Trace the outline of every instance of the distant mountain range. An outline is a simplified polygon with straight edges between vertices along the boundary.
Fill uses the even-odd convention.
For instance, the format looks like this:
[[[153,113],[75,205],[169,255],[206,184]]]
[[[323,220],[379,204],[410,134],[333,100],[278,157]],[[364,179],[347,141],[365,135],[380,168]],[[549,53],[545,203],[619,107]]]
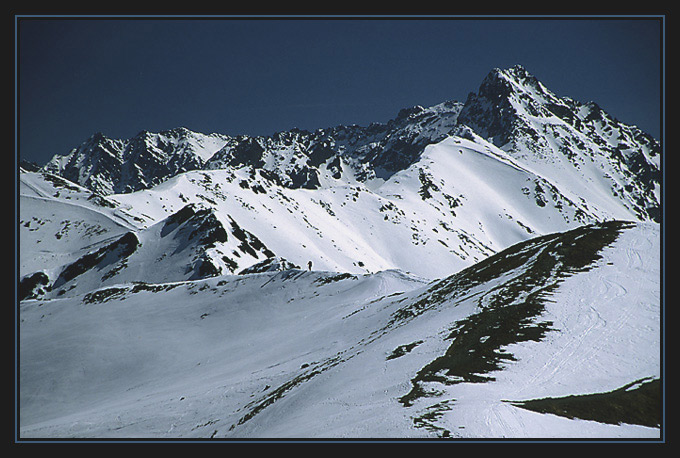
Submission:
[[[66,156],[55,156],[43,169],[103,194],[126,193],[150,188],[182,172],[247,167],[266,172],[268,178],[285,187],[313,189],[357,181],[363,183],[376,179],[384,180],[420,161],[425,146],[437,143],[450,136],[464,136],[467,128],[534,171],[547,174],[544,178],[565,181],[568,176],[587,186],[592,168],[597,168],[597,179],[604,178],[626,207],[643,219],[658,219],[659,163],[660,146],[658,141],[634,126],[625,125],[606,113],[594,102],[583,104],[566,97],[557,97],[520,65],[506,70],[494,69],[483,81],[477,93],[470,93],[465,103],[451,101],[427,108],[418,106],[401,110],[395,118],[386,123],[373,123],[368,126],[341,126],[309,132],[295,129],[268,137],[231,136],[197,133],[181,128],[155,134],[144,130],[130,140],[113,140],[98,132]],[[352,170],[343,171],[343,165]]]

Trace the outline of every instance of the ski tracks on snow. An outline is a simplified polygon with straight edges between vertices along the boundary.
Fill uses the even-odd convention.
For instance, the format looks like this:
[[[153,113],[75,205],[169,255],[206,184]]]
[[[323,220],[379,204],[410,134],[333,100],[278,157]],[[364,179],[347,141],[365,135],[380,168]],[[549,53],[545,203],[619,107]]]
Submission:
[[[555,327],[560,334],[557,338],[549,339],[547,343],[555,348],[538,370],[536,370],[526,383],[515,395],[535,392],[536,385],[548,385],[565,370],[574,373],[590,366],[618,334],[634,313],[638,302],[624,299],[630,294],[629,287],[622,285],[621,266],[613,266],[608,263],[602,263],[593,270],[575,277],[579,290],[588,294],[570,295],[568,291],[561,295],[559,291],[553,299],[563,309],[553,315],[564,317]],[[626,270],[642,267],[642,259],[639,252],[639,247],[630,245],[619,248],[625,253],[627,262]],[[632,285],[636,290],[638,285]],[[631,241],[635,244],[636,238]]]
[[[518,374],[529,372],[530,376],[524,380],[517,379],[512,373],[508,380],[517,388],[498,393],[500,398],[517,400],[528,398],[558,396],[568,394],[579,394],[579,384],[573,385],[572,381],[605,375],[601,371],[612,364],[616,365],[619,358],[626,358],[625,349],[620,348],[622,337],[631,331],[624,328],[637,326],[635,319],[648,304],[642,299],[649,288],[648,281],[649,277],[643,273],[648,267],[649,250],[655,250],[654,244],[649,238],[635,237],[622,237],[605,253],[605,259],[599,262],[594,269],[566,280],[546,307],[546,319],[558,318],[552,327],[558,332],[549,333],[544,341],[530,345],[548,346],[548,350],[541,350],[544,361],[528,358],[517,360],[517,370],[510,368],[505,369]],[[518,437],[525,430],[521,415],[517,413],[517,408],[500,400],[496,401],[489,399],[481,413],[482,421],[494,437]],[[570,386],[571,393],[560,392],[560,386]],[[586,384],[582,386],[585,392],[589,391]],[[534,356],[539,352],[529,352]]]

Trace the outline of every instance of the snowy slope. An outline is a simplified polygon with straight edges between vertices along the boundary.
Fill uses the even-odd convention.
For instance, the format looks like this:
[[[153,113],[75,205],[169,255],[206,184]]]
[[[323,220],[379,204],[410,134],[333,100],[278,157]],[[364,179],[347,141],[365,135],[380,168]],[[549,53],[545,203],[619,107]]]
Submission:
[[[162,284],[125,283],[81,295],[43,301],[29,300],[21,303],[21,437],[269,438],[546,437],[616,438],[659,437],[659,427],[623,423],[571,418],[533,411],[516,405],[521,401],[608,392],[641,381],[659,378],[659,234],[657,225],[610,223],[542,237],[517,245],[451,277],[433,283],[394,270],[362,275],[293,270]]]
[[[118,209],[116,203],[87,189],[49,173],[30,173],[21,171],[19,184],[20,202],[19,208],[20,260],[19,272],[21,277],[39,271],[49,272],[60,269],[64,264],[73,261],[93,248],[120,236],[125,232],[137,228],[135,218]]]

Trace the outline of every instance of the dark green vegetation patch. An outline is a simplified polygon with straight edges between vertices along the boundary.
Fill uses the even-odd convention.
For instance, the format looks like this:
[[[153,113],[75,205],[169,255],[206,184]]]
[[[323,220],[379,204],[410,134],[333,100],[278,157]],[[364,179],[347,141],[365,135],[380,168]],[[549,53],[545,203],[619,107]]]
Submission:
[[[410,352],[417,346],[424,342],[420,340],[415,342],[397,347],[390,355],[388,355],[386,359],[389,360],[398,358]]]
[[[510,402],[512,405],[536,412],[552,414],[573,419],[590,420],[614,425],[623,424],[641,425],[651,427],[660,427],[662,418],[661,383],[659,379],[653,379],[648,378],[631,383],[613,391],[602,393],[583,395],[575,395],[558,398],[545,398],[519,402]]]
[[[513,246],[455,275],[435,284],[417,301],[394,315],[395,322],[406,320],[444,303],[454,305],[466,299],[474,299],[480,311],[456,322],[447,338],[451,343],[445,354],[423,367],[412,380],[412,390],[399,400],[405,406],[411,406],[416,399],[438,395],[425,389],[427,383],[435,382],[450,385],[461,383],[481,383],[494,380],[492,373],[502,369],[504,363],[515,360],[513,355],[503,349],[512,344],[529,341],[539,341],[551,330],[552,322],[535,322],[545,309],[544,305],[563,279],[578,272],[588,271],[601,256],[599,252],[616,240],[620,232],[632,224],[623,222],[608,222],[587,226],[566,232],[539,237]],[[504,280],[473,292],[474,287],[486,284],[495,279]]]

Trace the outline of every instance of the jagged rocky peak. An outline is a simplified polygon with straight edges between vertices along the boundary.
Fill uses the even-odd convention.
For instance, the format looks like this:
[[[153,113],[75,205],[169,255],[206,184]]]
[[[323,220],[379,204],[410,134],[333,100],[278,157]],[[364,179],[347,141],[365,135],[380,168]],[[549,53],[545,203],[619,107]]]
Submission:
[[[636,127],[620,122],[593,102],[581,103],[568,97],[559,97],[550,91],[523,67],[519,65],[506,70],[495,69],[486,76],[477,93],[470,93],[458,118],[458,123],[468,125],[481,137],[506,151],[513,157],[538,170],[555,183],[563,183],[574,191],[574,199],[586,190],[573,187],[576,182],[583,183],[583,168],[589,168],[602,177],[603,187],[620,199],[642,219],[660,220],[660,143]]]
[[[94,134],[79,146],[64,156],[56,154],[42,169],[55,174],[102,194],[126,193],[149,188],[179,173],[202,168],[207,160],[228,141],[228,137],[217,134],[201,134],[182,127],[157,133],[143,130],[128,140],[112,139],[100,132]]]
[[[536,130],[528,124],[536,124],[536,120],[549,124],[556,124],[551,118],[556,118],[580,132],[597,136],[602,129],[623,128],[637,130],[634,126],[625,125],[605,111],[595,102],[582,103],[566,96],[558,96],[547,88],[521,65],[517,65],[508,69],[494,69],[485,77],[477,91],[469,94],[458,118],[459,124],[466,124],[475,130],[478,134],[499,146],[513,140],[519,131],[527,134],[527,129]],[[615,137],[608,142],[616,141]],[[593,127],[597,122],[598,128]]]
[[[504,80],[511,84],[513,84],[517,87],[522,87],[522,86],[537,90],[541,92],[545,91],[545,88],[535,76],[527,71],[522,65],[518,64],[507,69],[494,68],[489,74],[487,78],[494,78],[497,80]]]
[[[206,168],[213,169],[231,167],[252,167],[256,169],[265,169],[275,177],[278,184],[291,188],[318,189],[321,185],[320,176],[325,175],[338,180],[343,178],[341,162],[354,170],[354,178],[362,181],[376,175],[372,170],[377,167],[393,173],[410,165],[425,145],[444,138],[445,132],[454,125],[459,109],[459,105],[448,103],[431,108],[415,107],[402,110],[397,117],[385,124],[374,122],[365,127],[354,125],[320,129],[312,132],[295,128],[285,132],[278,132],[268,137],[237,137],[234,142],[228,143],[207,162]]]
[[[57,156],[46,166],[50,171],[103,194],[126,193],[149,188],[179,173],[192,170],[249,167],[267,171],[276,178],[277,183],[285,187],[315,189],[321,186],[320,177],[323,173],[335,179],[343,179],[342,172],[338,165],[341,156],[344,164],[354,170],[354,178],[362,181],[375,176],[374,168],[389,175],[409,166],[417,158],[427,144],[442,140],[456,123],[462,104],[453,100],[427,108],[418,105],[400,110],[396,117],[386,123],[374,122],[367,126],[343,125],[311,131],[295,128],[264,137],[253,137],[245,135],[229,136],[218,134],[203,135],[182,127],[156,133],[143,130],[129,140],[112,140],[99,131],[67,156]]]
[[[97,132],[71,151],[66,155],[56,155],[41,169],[46,172],[58,175],[68,180],[102,194],[110,194],[116,191],[116,184],[122,181],[121,169],[124,159],[123,155],[125,146],[123,141],[108,138],[102,132]]]
[[[70,154],[74,159],[85,156],[92,156],[98,153],[110,154],[120,160],[122,156],[124,145],[123,141],[107,137],[103,132],[96,132],[78,147],[73,149]]]
[[[486,100],[491,103],[499,102],[513,95],[517,97],[529,97],[538,99],[542,101],[545,98],[550,99],[554,96],[534,75],[530,73],[521,65],[516,65],[507,69],[493,68],[482,81],[477,93],[470,93],[467,99],[478,97]]]
[[[541,105],[558,99],[521,65],[517,65],[506,70],[495,68],[485,77],[476,93],[470,92],[458,118],[458,122],[470,126],[481,136],[491,141],[498,146],[502,146],[511,141],[517,124],[518,106],[525,108],[531,115],[540,116],[549,112]]]

